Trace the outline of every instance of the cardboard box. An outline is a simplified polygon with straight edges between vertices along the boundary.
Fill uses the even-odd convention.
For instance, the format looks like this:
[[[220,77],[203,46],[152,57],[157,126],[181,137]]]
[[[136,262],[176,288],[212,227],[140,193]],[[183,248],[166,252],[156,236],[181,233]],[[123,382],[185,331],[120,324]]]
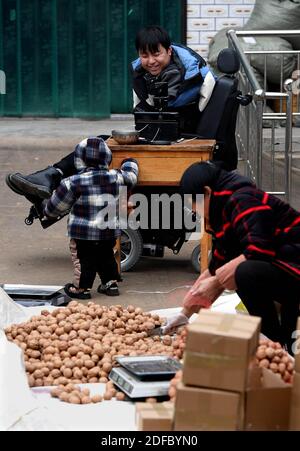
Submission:
[[[173,429],[174,408],[174,404],[170,402],[166,402],[162,403],[136,403],[136,426],[139,431],[172,431]]]
[[[300,373],[300,317],[298,318],[297,327],[297,334],[295,338],[294,346],[295,362],[295,371],[298,373]]]
[[[293,382],[291,398],[290,420],[289,430],[300,431],[300,375],[299,373],[295,373]]]
[[[135,405],[135,421],[137,425],[138,420],[138,416],[141,411],[143,410],[147,410],[149,411],[153,409],[153,405],[160,406],[166,406],[164,407],[169,408],[173,407],[174,410],[174,403],[170,401],[165,401],[163,402],[156,403],[142,402],[136,402]],[[162,407],[157,407],[160,408]]]
[[[280,376],[265,368],[255,368],[250,371],[249,386],[246,390],[244,404],[245,408],[244,415],[244,429],[251,431],[267,431],[288,430],[289,424],[291,393],[292,386],[284,382]]]
[[[258,345],[261,318],[240,314],[229,314],[216,312],[208,310],[201,310],[195,322],[188,326],[188,331],[183,369],[183,383],[187,385],[235,391],[239,392],[245,390],[247,383],[247,373],[250,360],[254,355]]]
[[[286,113],[286,101],[284,100],[281,101],[280,99],[273,99],[271,102],[271,108],[277,113]],[[299,96],[294,94],[292,97],[292,111],[293,113],[297,113],[298,112],[298,108]],[[293,117],[293,124],[295,123],[296,119],[297,118]]]
[[[242,395],[238,393],[191,387],[186,386],[180,382],[177,387],[177,392],[175,406],[174,431],[231,431],[238,430],[242,425],[241,417],[242,407]]]

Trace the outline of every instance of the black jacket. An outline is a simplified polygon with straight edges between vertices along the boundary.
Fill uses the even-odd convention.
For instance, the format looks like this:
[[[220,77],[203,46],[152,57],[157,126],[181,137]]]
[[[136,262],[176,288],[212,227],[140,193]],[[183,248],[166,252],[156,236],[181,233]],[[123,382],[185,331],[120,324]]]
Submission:
[[[210,271],[213,275],[216,269],[237,256],[244,254],[247,259],[268,261],[300,279],[300,213],[278,198],[259,189],[248,179],[234,172],[227,172],[223,171],[218,184],[212,193],[210,205],[210,221],[216,240],[212,260],[210,264]]]

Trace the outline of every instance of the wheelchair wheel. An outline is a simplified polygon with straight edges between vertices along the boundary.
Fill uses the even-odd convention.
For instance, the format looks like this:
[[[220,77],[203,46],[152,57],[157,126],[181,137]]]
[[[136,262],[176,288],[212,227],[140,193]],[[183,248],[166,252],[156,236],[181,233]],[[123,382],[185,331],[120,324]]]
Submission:
[[[200,245],[198,244],[193,250],[191,256],[191,262],[194,269],[197,273],[200,273],[200,260],[201,254]]]
[[[142,254],[143,248],[143,240],[141,234],[138,230],[124,229],[121,232],[121,241],[120,245],[121,249],[120,248],[121,254],[121,271],[125,272],[133,268],[140,258]]]

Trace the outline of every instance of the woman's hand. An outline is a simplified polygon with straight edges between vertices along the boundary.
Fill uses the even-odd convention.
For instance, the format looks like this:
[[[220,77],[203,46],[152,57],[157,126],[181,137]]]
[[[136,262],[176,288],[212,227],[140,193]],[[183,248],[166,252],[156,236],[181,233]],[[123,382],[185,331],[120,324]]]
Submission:
[[[207,269],[199,276],[194,284],[190,290],[191,291],[197,288],[202,282],[202,281],[211,277],[212,277],[208,269]]]
[[[220,284],[221,285],[225,288],[231,290],[236,290],[235,275],[236,270],[238,266],[246,260],[245,256],[242,253],[241,255],[230,261],[221,267],[216,270],[216,276]]]
[[[190,308],[196,305],[200,307],[209,308],[214,301],[219,297],[224,290],[223,286],[219,282],[216,276],[207,276],[207,275],[201,279],[201,275],[187,294],[184,299],[183,304],[185,308]]]

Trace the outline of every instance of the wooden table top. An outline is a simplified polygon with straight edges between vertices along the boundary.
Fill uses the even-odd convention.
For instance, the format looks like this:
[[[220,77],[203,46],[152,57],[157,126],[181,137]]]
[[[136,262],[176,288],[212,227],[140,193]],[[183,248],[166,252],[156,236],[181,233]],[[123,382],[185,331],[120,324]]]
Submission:
[[[119,168],[124,158],[131,157],[137,159],[139,166],[139,170],[138,185],[178,185],[185,169],[195,162],[207,160],[211,159],[215,143],[215,140],[187,140],[180,143],[169,145],[151,145],[141,144],[121,145],[111,138],[106,141],[112,153],[112,167]]]
[[[168,145],[146,144],[118,144],[113,138],[109,138],[106,142],[109,147],[112,151],[116,150],[121,151],[137,151],[158,152],[173,151],[177,152],[186,151],[194,152],[205,151],[212,151],[216,143],[216,140],[198,139],[192,140],[188,139],[179,143],[172,144]]]

